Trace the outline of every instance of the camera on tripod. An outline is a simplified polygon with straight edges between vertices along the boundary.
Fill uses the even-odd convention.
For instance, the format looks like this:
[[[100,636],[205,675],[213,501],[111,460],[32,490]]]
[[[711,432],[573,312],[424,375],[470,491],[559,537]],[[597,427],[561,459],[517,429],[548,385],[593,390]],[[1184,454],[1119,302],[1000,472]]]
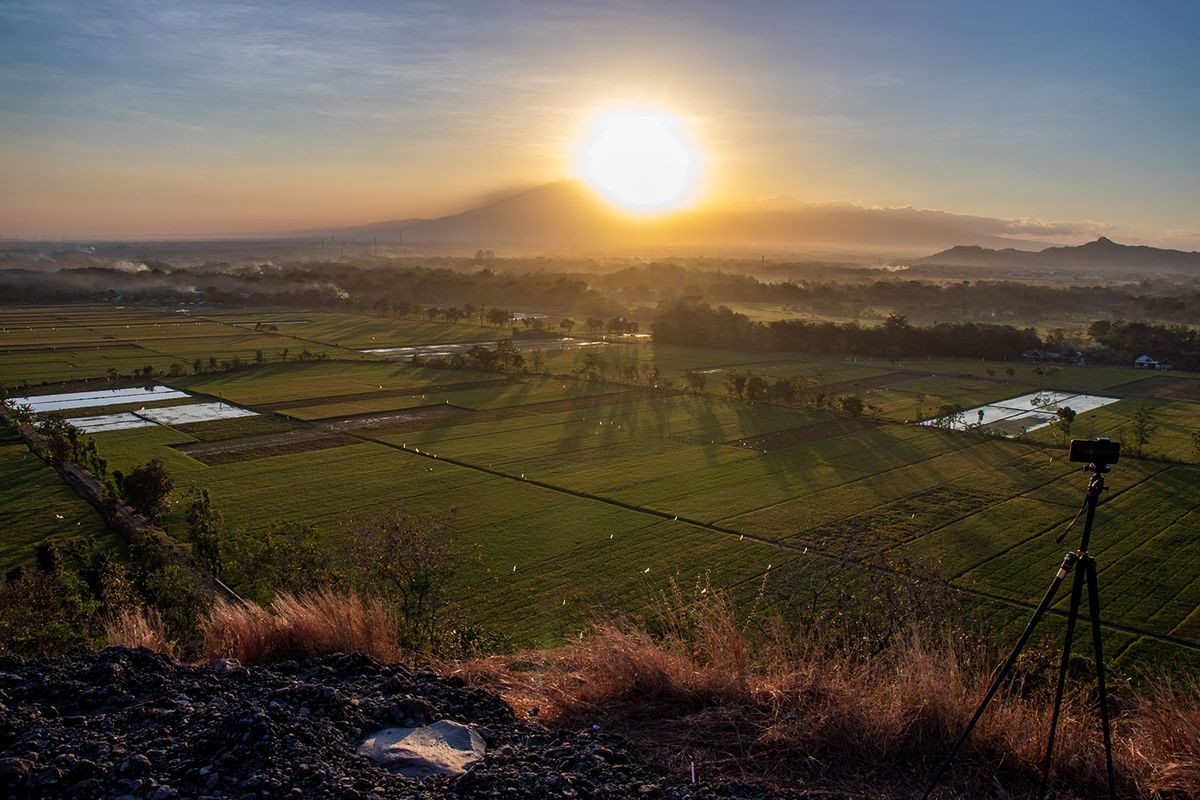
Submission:
[[[962,747],[1013,667],[1041,619],[1051,607],[1059,587],[1076,566],[1066,624],[1066,635],[1060,662],[1058,678],[1037,797],[1042,800],[1047,792],[1058,724],[1062,707],[1074,635],[1085,585],[1087,589],[1089,614],[1095,655],[1095,668],[1106,765],[1109,800],[1117,800],[1116,783],[1106,685],[1098,586],[1098,570],[1096,559],[1088,551],[1095,514],[1101,494],[1105,491],[1105,474],[1120,457],[1120,443],[1102,437],[1095,439],[1077,439],[1070,442],[1069,461],[1085,463],[1084,471],[1091,473],[1083,506],[1054,542],[1059,543],[1086,511],[1085,523],[1078,549],[1067,553],[1049,587],[1017,643],[994,676],[986,695],[949,753],[934,773],[921,800],[928,800],[955,756]]]
[[[1106,436],[1095,439],[1074,439],[1070,442],[1069,455],[1069,461],[1095,465],[1102,468],[1119,461],[1121,447],[1120,442],[1110,441]]]

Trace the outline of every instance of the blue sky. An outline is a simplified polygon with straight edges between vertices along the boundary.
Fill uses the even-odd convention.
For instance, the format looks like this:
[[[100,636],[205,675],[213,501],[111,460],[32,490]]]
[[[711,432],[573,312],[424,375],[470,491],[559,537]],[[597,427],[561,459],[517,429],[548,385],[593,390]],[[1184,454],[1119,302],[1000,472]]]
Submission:
[[[941,209],[987,215],[1105,223],[1124,237],[1200,247],[1200,3],[726,2],[649,3],[497,2],[11,2],[0,1],[0,174],[9,188],[0,199],[0,235],[179,234],[349,223],[452,211],[494,190],[557,179],[568,173],[570,146],[590,108],[616,100],[661,105],[687,117],[710,160],[710,197],[716,201],[776,195]]]

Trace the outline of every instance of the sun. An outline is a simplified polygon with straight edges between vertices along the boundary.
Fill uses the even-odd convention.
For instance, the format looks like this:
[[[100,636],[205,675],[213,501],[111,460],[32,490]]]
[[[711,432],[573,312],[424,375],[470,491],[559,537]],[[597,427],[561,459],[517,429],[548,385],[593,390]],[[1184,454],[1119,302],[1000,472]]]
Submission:
[[[699,192],[702,174],[702,159],[680,116],[661,109],[642,107],[622,107],[606,109],[594,115],[576,147],[575,174],[619,207],[640,214],[654,214],[680,208],[694,201]]]

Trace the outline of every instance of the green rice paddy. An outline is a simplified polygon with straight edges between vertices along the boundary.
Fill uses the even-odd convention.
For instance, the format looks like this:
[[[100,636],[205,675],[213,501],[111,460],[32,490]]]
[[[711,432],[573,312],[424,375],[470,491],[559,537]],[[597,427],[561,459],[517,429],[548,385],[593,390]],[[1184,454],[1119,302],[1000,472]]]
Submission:
[[[232,353],[265,336],[271,348],[330,353],[324,361],[279,361],[232,371],[160,378],[176,388],[261,411],[260,417],[95,434],[110,467],[125,469],[158,457],[177,481],[179,500],[190,487],[204,487],[230,523],[249,528],[290,521],[312,524],[335,542],[350,516],[397,504],[422,513],[451,513],[471,557],[458,587],[474,620],[525,642],[548,642],[571,633],[596,613],[635,611],[674,578],[689,585],[699,575],[738,592],[756,591],[764,577],[778,596],[805,594],[810,583],[835,573],[847,581],[898,564],[948,580],[980,618],[1008,625],[1036,602],[1067,547],[1052,541],[1074,515],[1087,481],[1049,430],[1024,443],[903,424],[918,407],[956,401],[967,407],[1047,388],[1102,392],[1146,376],[1131,369],[1068,367],[1041,376],[1030,366],[948,360],[893,365],[632,344],[601,349],[608,360],[661,370],[663,386],[585,383],[572,376],[580,354],[550,351],[543,362],[555,377],[443,370],[364,356],[352,348],[495,337],[495,329],[331,313],[209,314],[181,321],[172,312],[83,308],[3,310],[0,367],[6,385],[103,377],[110,363],[97,356],[59,358],[96,336],[144,355],[188,362],[191,353],[219,346]],[[1159,658],[1200,648],[1200,551],[1194,536],[1200,517],[1200,470],[1185,463],[1200,407],[1188,401],[1132,398],[1078,417],[1075,430],[1114,435],[1140,401],[1153,405],[1161,432],[1147,452],[1168,460],[1123,459],[1112,472],[1095,539],[1105,597],[1104,617],[1124,659]],[[746,403],[720,396],[724,369],[749,370],[768,378],[812,376],[875,407],[874,419]],[[0,560],[16,564],[42,536],[60,532],[41,517],[67,492],[46,467],[29,496],[16,490],[36,468],[11,443],[0,449],[0,489],[5,507],[21,510],[0,541]],[[326,447],[267,454],[249,444],[325,428],[340,438]],[[200,443],[238,446],[244,438],[246,452],[208,465],[185,452]],[[666,381],[697,369],[710,370],[705,395],[667,389]],[[182,502],[166,515],[167,528],[182,528]],[[256,323],[276,324],[279,332],[254,330]]]

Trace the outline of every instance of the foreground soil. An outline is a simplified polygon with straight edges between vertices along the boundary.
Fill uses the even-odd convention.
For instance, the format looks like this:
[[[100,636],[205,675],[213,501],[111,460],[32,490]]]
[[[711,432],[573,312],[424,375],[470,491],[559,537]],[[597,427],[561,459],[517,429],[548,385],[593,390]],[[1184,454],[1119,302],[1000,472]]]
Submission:
[[[352,654],[247,667],[228,661],[188,666],[151,651],[113,648],[70,659],[28,661],[0,655],[0,797],[120,797],[149,799],[298,797],[315,798],[724,798],[809,797],[731,782],[708,785],[654,773],[623,739],[590,725],[577,732],[550,731],[531,720],[518,718],[502,699],[461,682]],[[355,752],[365,735],[384,727],[424,725],[443,718],[474,726],[489,744],[486,758],[461,777],[410,779],[377,767]]]

